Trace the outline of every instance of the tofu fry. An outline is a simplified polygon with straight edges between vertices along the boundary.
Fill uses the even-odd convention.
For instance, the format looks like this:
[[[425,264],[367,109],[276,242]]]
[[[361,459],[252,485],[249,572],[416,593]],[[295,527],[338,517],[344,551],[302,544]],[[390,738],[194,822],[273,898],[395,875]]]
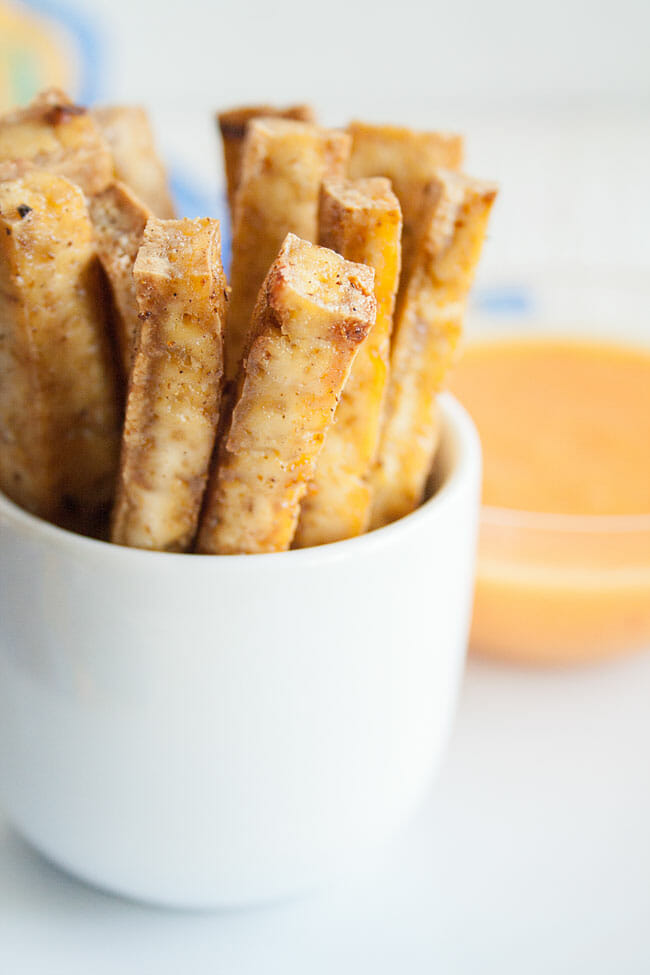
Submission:
[[[350,260],[369,265],[375,270],[376,322],[357,354],[317,462],[316,471],[303,500],[294,547],[313,546],[359,535],[366,530],[370,514],[370,491],[366,478],[377,449],[381,411],[388,372],[390,337],[400,265],[402,220],[400,206],[386,178],[373,178],[335,184],[325,183],[321,189],[319,242]]]
[[[111,500],[119,453],[117,393],[102,304],[100,274],[92,228],[82,191],[65,178],[32,169],[19,178],[0,182],[0,488],[13,500],[32,513],[77,530],[91,531]]]
[[[318,207],[320,184],[324,179],[338,180],[344,178],[350,140],[345,133],[327,130],[296,121],[276,119],[263,119],[250,122],[243,154],[240,185],[237,194],[232,244],[232,263],[230,279],[232,290],[225,340],[226,380],[234,380],[245,345],[252,314],[260,287],[288,232],[310,241],[317,240]]]
[[[222,138],[229,208],[232,220],[235,196],[239,184],[242,150],[249,123],[252,119],[272,117],[290,119],[315,124],[315,113],[309,105],[300,104],[282,108],[265,105],[259,105],[234,108],[217,114],[216,118]]]
[[[349,170],[349,176],[353,179],[376,176],[383,176],[390,179],[394,191],[399,200],[403,216],[402,258],[402,280],[409,278],[415,238],[423,210],[425,191],[437,168],[458,169],[463,161],[463,139],[459,134],[431,131],[415,131],[405,127],[367,124],[354,120],[348,127],[352,140]]]
[[[264,282],[257,302],[248,349],[242,363],[231,419],[221,443],[217,465],[208,490],[199,537],[199,552],[228,554],[283,551],[289,547],[296,528],[300,504],[357,350],[375,321],[374,274],[370,268],[343,260],[338,254],[288,235]]]
[[[137,106],[108,106],[92,109],[92,115],[100,129],[111,151],[114,163],[114,176],[127,185],[155,216],[164,219],[172,219],[175,215],[175,209],[170,193],[165,168],[157,152],[152,129],[148,115],[144,108]]]
[[[421,502],[432,464],[437,442],[436,396],[455,352],[461,329],[465,305],[485,236],[491,208],[497,193],[496,186],[449,171],[440,170],[428,188],[420,235],[417,243],[410,277],[401,289],[396,312],[389,380],[378,457],[372,473],[373,502],[371,528],[382,526],[410,512]]]
[[[87,195],[102,191],[113,178],[113,161],[109,148],[91,114],[84,108],[74,105],[64,93],[56,89],[50,89],[40,94],[28,107],[0,116],[0,160],[24,160],[52,173],[63,176],[80,186]]]
[[[0,161],[0,182],[4,182],[19,179],[39,168],[32,163],[21,158],[20,160],[4,160]]]
[[[218,421],[222,371],[222,335],[226,298],[226,282],[221,263],[219,222],[211,219],[168,221],[149,219],[134,269],[136,293],[142,323],[129,388],[117,493],[113,516],[111,541],[127,546],[168,551],[185,551],[193,544]]]
[[[134,195],[125,184],[113,182],[105,190],[89,198],[89,210],[94,229],[98,253],[112,291],[115,316],[115,330],[123,374],[127,380],[130,373],[135,352],[135,342],[139,329],[139,313],[137,304],[133,269],[137,254],[141,244],[146,224],[151,213]]]

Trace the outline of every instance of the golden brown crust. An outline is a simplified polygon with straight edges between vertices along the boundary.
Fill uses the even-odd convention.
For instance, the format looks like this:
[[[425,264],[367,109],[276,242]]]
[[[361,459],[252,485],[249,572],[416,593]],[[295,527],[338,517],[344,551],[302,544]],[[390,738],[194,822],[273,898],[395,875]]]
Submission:
[[[92,115],[101,130],[113,156],[115,177],[126,184],[150,211],[156,216],[163,219],[172,219],[175,215],[175,209],[170,193],[165,168],[157,152],[151,124],[146,110],[139,106],[107,106],[93,109]]]
[[[420,131],[394,125],[374,125],[353,121],[348,128],[352,141],[349,170],[350,178],[381,176],[389,178],[393,189],[400,202],[403,216],[402,260],[402,279],[409,277],[415,237],[423,208],[426,188],[437,168],[458,169],[463,162],[463,140],[460,135],[448,132]]]
[[[388,371],[389,347],[395,296],[399,279],[402,223],[400,207],[387,179],[379,177],[340,183],[324,183],[321,192],[319,227],[319,242],[350,260],[371,266],[375,271],[376,321],[355,360],[318,460],[315,475],[303,500],[294,547],[304,547],[322,544],[358,535],[366,530],[370,514],[370,491],[366,478],[377,449],[381,411]]]
[[[290,119],[314,124],[316,120],[314,111],[309,105],[301,104],[280,108],[264,104],[238,107],[218,113],[216,117],[222,140],[223,146],[229,208],[232,217],[234,213],[234,200],[239,183],[242,151],[249,124],[253,119],[272,117]]]
[[[26,108],[13,111],[0,117],[0,160],[22,160],[33,163],[37,167],[65,177],[78,185],[87,195],[102,191],[113,177],[113,161],[109,148],[91,114],[85,109],[72,103],[64,93],[56,89],[49,89],[42,93]]]
[[[461,329],[466,299],[480,254],[491,208],[497,193],[496,186],[454,172],[440,170],[428,188],[421,228],[417,238],[410,276],[401,289],[395,316],[395,331],[391,353],[390,373],[378,457],[372,473],[373,502],[371,528],[379,527],[407,514],[420,503],[431,468],[437,441],[436,397],[454,355]]]
[[[0,183],[0,485],[7,495],[31,512],[72,528],[89,531],[111,499],[118,458],[119,440],[116,386],[100,300],[98,263],[90,220],[81,190],[66,179],[40,171],[30,171],[21,178]]]
[[[99,257],[110,284],[115,310],[115,330],[122,368],[123,376],[128,380],[135,353],[135,341],[139,327],[139,322],[133,268],[142,240],[146,224],[151,214],[125,184],[113,182],[103,191],[89,198],[89,206]]]
[[[340,256],[289,234],[260,291],[248,346],[240,372],[234,407],[206,499],[198,543],[200,552],[228,554],[279,551],[289,548],[296,527],[300,505],[355,354],[375,320],[374,275],[370,268],[343,260]]]
[[[225,339],[226,378],[231,381],[236,375],[248,332],[252,314],[260,287],[288,232],[309,241],[316,241],[319,191],[323,179],[343,179],[349,148],[349,138],[345,133],[332,131],[295,121],[276,119],[257,119],[250,123],[244,149],[233,231],[231,279],[232,293]]]
[[[185,551],[191,546],[195,533],[217,427],[223,362],[222,333],[226,299],[226,283],[221,264],[219,222],[211,219],[168,221],[149,219],[133,272],[141,325],[127,403],[117,495],[113,514],[112,541],[123,545],[169,551]]]

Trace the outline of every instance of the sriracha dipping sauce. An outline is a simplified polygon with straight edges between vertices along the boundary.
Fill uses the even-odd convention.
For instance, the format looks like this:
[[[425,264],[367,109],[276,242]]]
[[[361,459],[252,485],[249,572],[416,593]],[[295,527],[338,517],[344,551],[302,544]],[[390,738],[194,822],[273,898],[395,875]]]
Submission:
[[[483,510],[471,647],[479,653],[532,663],[558,663],[584,660],[650,644],[650,349],[591,341],[536,336],[474,341],[468,345],[452,376],[451,390],[471,413],[480,433],[484,456]]]

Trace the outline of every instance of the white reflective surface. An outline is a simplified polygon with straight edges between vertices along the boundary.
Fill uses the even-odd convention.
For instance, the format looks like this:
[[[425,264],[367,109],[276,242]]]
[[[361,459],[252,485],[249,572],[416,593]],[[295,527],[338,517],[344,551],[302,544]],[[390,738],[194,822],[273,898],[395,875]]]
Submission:
[[[8,975],[162,975],[230,973],[256,975],[261,971],[291,975],[371,972],[375,975],[487,975],[570,975],[584,971],[594,975],[645,972],[650,968],[650,844],[647,839],[650,816],[649,708],[650,653],[596,668],[557,673],[521,672],[471,663],[466,677],[459,718],[441,779],[417,819],[378,863],[356,872],[318,895],[268,909],[196,915],[155,911],[99,894],[50,867],[0,823],[0,970]]]

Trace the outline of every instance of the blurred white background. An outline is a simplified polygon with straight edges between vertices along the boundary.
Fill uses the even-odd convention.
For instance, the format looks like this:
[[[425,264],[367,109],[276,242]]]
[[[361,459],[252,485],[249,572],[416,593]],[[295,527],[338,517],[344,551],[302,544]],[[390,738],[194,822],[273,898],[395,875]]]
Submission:
[[[529,104],[529,98],[631,98],[650,95],[647,43],[650,26],[650,6],[643,0],[548,0],[544,3],[501,0],[448,3],[402,0],[398,3],[339,0],[324,3],[284,2],[207,3],[194,0],[179,2],[85,0],[84,9],[97,11],[114,42],[115,56],[107,77],[115,95],[180,103],[188,94],[208,109],[216,98],[231,101],[254,99],[264,90],[270,98],[292,99],[298,90],[306,97],[346,109],[351,99],[359,100],[362,109],[403,109],[402,98],[435,105],[457,97]]]
[[[214,109],[248,101],[313,101],[326,123],[343,124],[350,116],[461,130],[467,133],[469,172],[498,180],[502,187],[481,271],[484,280],[500,269],[553,264],[579,264],[650,268],[650,194],[647,181],[650,156],[650,2],[644,0],[548,0],[544,3],[509,0],[446,2],[331,0],[325,3],[279,2],[207,3],[203,0],[36,0],[22,6],[58,19],[68,30],[83,65],[81,88],[100,101],[136,101],[151,108],[164,156],[201,190],[195,207],[215,198],[220,179],[220,153],[211,118]]]
[[[561,105],[646,104],[650,93],[650,69],[647,54],[650,8],[646,0],[551,0],[541,4],[515,0],[465,0],[455,3],[404,1],[398,3],[334,0],[322,5],[294,0],[272,3],[254,0],[238,4],[187,0],[2,0],[0,24],[5,27],[4,9],[40,15],[87,42],[101,40],[101,50],[94,50],[93,71],[101,73],[101,87],[115,96],[183,106],[189,96],[197,108],[210,108],[216,100],[227,102],[255,99],[264,91],[270,99],[291,99],[298,93],[334,108],[355,99],[363,111],[382,108],[412,111],[413,107],[447,105],[457,98],[480,108],[487,104],[518,105],[531,109],[550,99]],[[8,37],[0,38],[0,57],[8,56]]]
[[[650,194],[647,181],[650,156],[650,3],[643,0],[549,0],[545,3],[505,0],[441,3],[330,0],[324,4],[251,2],[210,5],[193,0],[171,4],[144,0],[131,4],[94,0],[85,7],[95,9],[111,40],[105,66],[104,92],[114,99],[140,100],[154,108],[162,146],[202,181],[211,180],[217,147],[208,116],[214,107],[250,101],[313,100],[327,123],[340,124],[351,116],[463,130],[468,138],[468,168],[477,175],[498,179],[503,187],[482,269],[483,279],[502,266],[568,263],[650,267]]]

